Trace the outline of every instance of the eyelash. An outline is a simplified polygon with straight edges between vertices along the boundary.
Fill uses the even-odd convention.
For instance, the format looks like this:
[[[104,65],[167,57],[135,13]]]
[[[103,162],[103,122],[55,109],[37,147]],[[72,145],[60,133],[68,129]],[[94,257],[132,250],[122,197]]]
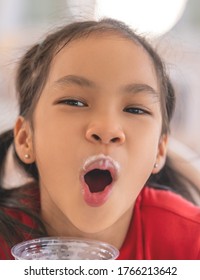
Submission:
[[[146,110],[141,108],[135,107],[128,107],[130,108],[126,108],[122,111],[132,114],[141,115],[149,114],[151,113]]]
[[[69,106],[76,107],[88,107],[87,103],[83,101],[77,99],[69,98],[71,99],[67,99],[61,100],[57,103],[60,104],[65,104]],[[146,110],[138,107],[130,107],[123,109],[124,112],[137,115],[142,115],[149,114],[151,113]]]
[[[69,106],[76,107],[87,107],[87,104],[85,102],[75,99],[70,98],[72,99],[67,99],[61,100],[57,103],[60,104],[65,104]]]

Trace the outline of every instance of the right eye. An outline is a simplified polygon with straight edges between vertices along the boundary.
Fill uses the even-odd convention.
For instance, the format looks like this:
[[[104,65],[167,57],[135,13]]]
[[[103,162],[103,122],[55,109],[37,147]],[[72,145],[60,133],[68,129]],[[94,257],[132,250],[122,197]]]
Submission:
[[[87,104],[83,101],[76,99],[69,98],[71,99],[66,99],[60,100],[59,99],[58,104],[62,104],[66,105],[65,104],[69,106],[80,107],[87,107]]]

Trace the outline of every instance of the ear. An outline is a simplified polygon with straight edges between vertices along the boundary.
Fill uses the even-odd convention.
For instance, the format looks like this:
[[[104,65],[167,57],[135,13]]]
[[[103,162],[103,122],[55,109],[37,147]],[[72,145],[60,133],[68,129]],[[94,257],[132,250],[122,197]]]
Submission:
[[[158,147],[158,151],[155,164],[154,163],[154,167],[152,173],[153,174],[155,174],[159,172],[163,167],[165,165],[167,153],[168,141],[169,136],[166,134],[165,134],[161,136]]]
[[[17,153],[19,157],[24,163],[29,164],[33,163],[35,161],[35,157],[33,149],[33,137],[31,128],[30,123],[21,116],[19,116],[16,122],[14,129],[14,140],[16,153]]]

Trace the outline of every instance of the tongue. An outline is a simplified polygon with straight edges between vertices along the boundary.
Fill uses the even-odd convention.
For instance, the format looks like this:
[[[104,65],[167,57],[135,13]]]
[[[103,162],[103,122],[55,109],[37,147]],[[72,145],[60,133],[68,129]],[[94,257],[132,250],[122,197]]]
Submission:
[[[91,193],[100,192],[104,190],[107,185],[111,184],[112,180],[112,178],[110,172],[107,170],[106,170],[95,169],[91,171],[87,173],[86,173],[84,177],[85,181],[89,188]]]

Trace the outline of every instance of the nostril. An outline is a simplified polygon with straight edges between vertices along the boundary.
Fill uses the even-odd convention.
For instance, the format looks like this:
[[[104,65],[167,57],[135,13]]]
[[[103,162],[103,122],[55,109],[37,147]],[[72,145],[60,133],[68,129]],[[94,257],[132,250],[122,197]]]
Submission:
[[[99,141],[101,139],[98,135],[94,134],[92,134],[92,136],[94,139],[95,140]]]
[[[112,138],[111,141],[111,142],[116,143],[120,141],[120,138],[118,137],[114,137],[116,138]]]
[[[122,133],[117,133],[115,134],[111,132],[95,133],[91,133],[91,131],[87,131],[86,138],[88,140],[91,142],[95,143],[108,144],[120,144],[124,143],[125,139],[125,135]],[[117,137],[112,137],[115,136]]]
[[[120,138],[118,137],[113,137],[115,138],[112,138],[111,137],[110,142],[115,143],[120,142]],[[92,134],[93,139],[97,141],[101,141],[101,137],[100,137],[96,134]]]

